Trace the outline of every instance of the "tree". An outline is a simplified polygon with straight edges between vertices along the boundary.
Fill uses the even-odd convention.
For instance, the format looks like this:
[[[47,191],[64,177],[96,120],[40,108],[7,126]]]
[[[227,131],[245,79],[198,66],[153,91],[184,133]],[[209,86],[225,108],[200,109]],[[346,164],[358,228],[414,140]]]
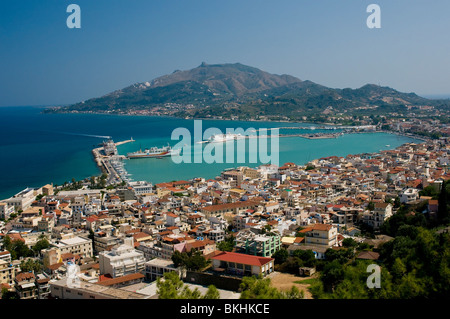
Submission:
[[[208,285],[208,289],[204,296],[203,295],[202,299],[220,299],[220,294],[218,290],[214,285],[210,285],[209,287]]]
[[[302,262],[303,265],[307,267],[314,267],[316,263],[316,260],[314,252],[311,250],[305,250],[297,249],[299,250],[294,251],[293,256],[299,258]]]
[[[163,279],[159,278],[157,280],[157,292],[160,299],[180,299],[180,293],[182,290],[184,285],[176,272],[168,272],[164,274]]]
[[[251,277],[244,277],[240,285],[241,295],[240,299],[282,299],[282,294],[275,287],[271,286],[271,282],[270,278],[257,278],[253,276]]]
[[[359,244],[352,238],[346,238],[342,241],[342,245],[345,247],[349,248],[353,248],[357,246]]]
[[[196,287],[194,290],[189,289],[189,287],[183,283],[176,272],[165,272],[163,278],[157,278],[157,290],[158,298],[161,299],[219,299],[219,293],[217,289],[213,285],[209,286],[207,291],[203,297],[200,292]]]
[[[1,291],[1,299],[19,299],[16,293],[9,291],[7,288],[3,287]]]
[[[302,290],[300,291],[296,286],[292,286],[291,289],[285,292],[282,292],[283,298],[281,299],[304,299],[304,291]]]
[[[430,196],[434,199],[438,199],[440,193],[439,192],[435,187],[430,185],[430,186],[425,187],[422,191],[419,192],[420,196]]]
[[[234,240],[233,236],[228,236],[225,240],[217,244],[217,249],[221,251],[226,251],[230,252],[233,250],[234,246]]]
[[[275,258],[275,264],[281,264],[285,262],[286,262],[287,258],[289,257],[289,253],[288,252],[285,248],[281,248],[272,255],[272,258]]]
[[[174,263],[174,267],[184,267],[189,270],[199,270],[205,268],[208,264],[208,262],[201,252],[195,249],[190,250],[192,251],[180,253],[178,250],[173,253],[171,258]]]
[[[36,242],[36,243],[32,248],[32,250],[36,252],[36,253],[40,253],[42,249],[46,249],[50,247],[50,244],[45,236],[42,238]]]
[[[21,257],[29,257],[34,255],[33,251],[28,248],[24,241],[20,240],[21,239],[11,240],[10,236],[5,236],[3,240],[3,244],[5,249],[9,251],[11,253],[11,257],[13,260],[18,259]]]
[[[30,258],[31,259],[23,260],[21,262],[20,267],[22,272],[29,272],[34,271],[32,272],[39,273],[42,269],[42,265],[38,260],[34,260]]]

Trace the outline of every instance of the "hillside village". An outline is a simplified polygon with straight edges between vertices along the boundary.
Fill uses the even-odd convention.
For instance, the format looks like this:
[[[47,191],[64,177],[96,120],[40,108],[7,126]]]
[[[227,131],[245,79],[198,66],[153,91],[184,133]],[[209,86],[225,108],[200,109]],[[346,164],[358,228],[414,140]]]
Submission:
[[[291,255],[299,250],[312,251],[316,260],[326,259],[329,248],[338,250],[347,237],[359,243],[367,243],[374,248],[360,254],[359,258],[377,260],[376,246],[393,238],[379,232],[383,223],[397,212],[398,204],[414,207],[420,206],[429,219],[434,217],[439,211],[439,201],[419,193],[426,188],[432,188],[439,192],[450,176],[448,169],[450,154],[449,139],[441,138],[419,144],[407,143],[393,150],[339,157],[333,156],[314,160],[303,166],[288,162],[279,167],[274,165],[262,165],[256,168],[240,167],[224,171],[214,179],[197,178],[156,184],[140,181],[113,188],[91,189],[86,185],[78,190],[63,190],[50,184],[39,188],[28,188],[14,196],[0,202],[0,234],[2,241],[0,248],[0,283],[3,293],[10,293],[22,299],[84,299],[115,298],[158,299],[156,280],[168,272],[175,271],[186,284],[202,289],[210,284],[216,285],[223,299],[240,297],[239,284],[244,276],[274,277],[279,271],[274,254],[283,248]],[[206,266],[194,270],[175,264],[173,256],[185,253],[193,255],[199,252],[207,261]],[[71,283],[70,266],[77,265],[76,284]],[[312,274],[314,270],[305,268],[298,271],[306,271]]]

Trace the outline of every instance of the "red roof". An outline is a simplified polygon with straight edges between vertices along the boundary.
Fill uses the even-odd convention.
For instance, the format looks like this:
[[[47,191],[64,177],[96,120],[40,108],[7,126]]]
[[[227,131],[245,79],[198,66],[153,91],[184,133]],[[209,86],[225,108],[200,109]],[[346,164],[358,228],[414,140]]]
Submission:
[[[142,279],[146,276],[140,273],[135,273],[131,274],[119,277],[107,279],[109,278],[105,276],[100,280],[96,283],[103,286],[111,286],[116,284],[120,284],[135,280]]]
[[[272,258],[256,256],[238,253],[228,252],[222,252],[222,253],[215,256],[210,259],[216,260],[239,263],[246,265],[259,266],[260,266],[264,265],[275,259]]]

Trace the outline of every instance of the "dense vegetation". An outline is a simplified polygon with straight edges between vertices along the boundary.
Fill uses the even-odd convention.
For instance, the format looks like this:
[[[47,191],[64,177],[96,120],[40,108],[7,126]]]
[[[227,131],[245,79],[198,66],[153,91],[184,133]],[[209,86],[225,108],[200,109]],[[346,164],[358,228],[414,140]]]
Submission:
[[[367,267],[375,262],[356,259],[354,252],[363,249],[369,249],[369,247],[357,247],[348,240],[345,244],[346,248],[335,251],[330,249],[326,252],[326,260],[317,264],[318,270],[320,267],[320,280],[315,282],[310,289],[314,298],[383,298],[396,299],[425,298],[450,298],[450,233],[441,230],[450,223],[449,213],[450,195],[450,181],[446,181],[440,192],[432,188],[425,188],[422,194],[438,199],[439,209],[436,216],[422,213],[425,209],[424,203],[414,206],[400,205],[397,212],[382,225],[382,232],[395,238],[383,244],[378,250],[380,257],[375,263],[381,267],[381,288],[368,288],[366,280],[371,273],[367,273]]]
[[[159,296],[159,299],[220,299],[220,293],[214,285],[210,285],[206,293],[203,296],[198,289],[199,288],[190,289],[180,278],[176,272],[168,272],[163,275],[163,278],[158,278],[157,283],[157,292]],[[289,291],[281,291],[272,286],[270,278],[259,278],[252,276],[254,277],[244,277],[240,285],[241,299],[303,299],[304,297],[303,291],[301,291],[293,285]]]
[[[171,258],[173,262],[175,267],[182,267],[188,270],[194,270],[192,271],[200,270],[204,268],[208,265],[208,262],[201,252],[195,249],[193,249],[188,252],[180,252],[176,250],[173,254]]]

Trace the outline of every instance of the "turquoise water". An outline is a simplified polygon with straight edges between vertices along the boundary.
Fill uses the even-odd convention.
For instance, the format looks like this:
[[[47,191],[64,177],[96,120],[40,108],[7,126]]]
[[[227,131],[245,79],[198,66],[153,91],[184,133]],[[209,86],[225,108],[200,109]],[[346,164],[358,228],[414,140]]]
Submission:
[[[174,128],[185,127],[193,132],[193,120],[153,117],[82,114],[41,114],[42,109],[34,107],[1,107],[0,112],[0,179],[0,199],[9,197],[27,187],[37,187],[50,183],[61,184],[74,178],[78,180],[101,173],[94,163],[91,149],[103,141],[102,136],[111,136],[116,141],[127,140],[132,137],[137,141],[117,147],[120,154],[125,154],[143,148],[153,146],[175,145],[178,141],[171,141],[171,135]],[[313,159],[333,155],[342,156],[366,152],[375,152],[383,149],[394,148],[406,142],[417,141],[410,138],[383,133],[345,135],[335,139],[310,140],[297,137],[280,138],[279,163],[292,162],[303,164]],[[133,180],[146,180],[153,183],[197,177],[214,178],[225,168],[244,166],[257,167],[258,163],[175,164],[170,157],[159,159],[145,159],[125,160],[125,166]],[[204,130],[210,127],[215,127],[226,133],[226,128],[270,128],[288,126],[314,126],[307,124],[207,120],[202,122]],[[307,130],[295,131],[281,129],[280,134],[318,132]]]

